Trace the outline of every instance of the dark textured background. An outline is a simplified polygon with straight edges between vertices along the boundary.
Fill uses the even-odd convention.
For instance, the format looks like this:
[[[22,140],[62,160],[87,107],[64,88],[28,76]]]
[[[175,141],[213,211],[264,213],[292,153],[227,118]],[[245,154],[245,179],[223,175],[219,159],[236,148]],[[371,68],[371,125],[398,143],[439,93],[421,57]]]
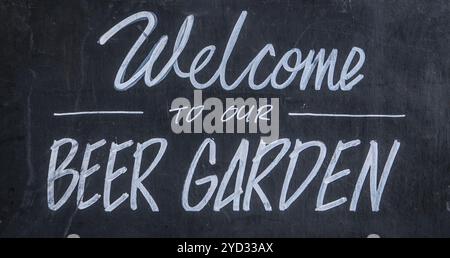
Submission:
[[[1,108],[0,153],[0,236],[48,236],[63,237],[72,232],[83,236],[183,236],[362,237],[374,232],[384,237],[450,236],[449,119],[449,75],[450,1],[373,1],[281,1],[47,1],[1,0],[0,91]],[[184,180],[193,154],[207,135],[175,135],[171,132],[168,108],[174,97],[192,97],[192,88],[188,81],[177,78],[173,72],[159,85],[149,90],[142,82],[126,92],[118,92],[113,89],[114,76],[124,56],[144,25],[139,23],[119,33],[104,47],[96,43],[100,36],[123,18],[142,10],[156,12],[160,22],[140,54],[144,54],[163,32],[169,36],[168,49],[172,48],[175,36],[186,15],[194,14],[196,18],[189,43],[180,60],[181,67],[186,67],[198,51],[206,45],[214,44],[219,48],[209,72],[215,71],[229,35],[241,11],[246,9],[249,13],[229,64],[229,77],[236,76],[267,42],[273,43],[277,52],[276,62],[289,48],[299,47],[305,55],[309,49],[339,49],[338,72],[352,46],[365,49],[366,59],[362,72],[366,77],[350,92],[298,90],[298,80],[285,90],[251,91],[245,83],[232,92],[224,92],[217,83],[204,92],[204,97],[281,97],[280,136],[304,141],[321,139],[328,147],[327,158],[317,177],[299,199],[285,213],[276,210],[288,161],[287,156],[261,184],[272,204],[274,211],[266,213],[254,192],[251,212],[232,212],[230,205],[217,214],[210,204],[197,214],[183,211],[180,200]],[[101,201],[83,211],[76,211],[75,195],[57,212],[49,211],[46,201],[46,186],[48,163],[53,139],[74,137],[81,146],[73,166],[79,170],[81,152],[87,142],[94,142],[103,138],[120,142],[132,139],[136,142],[155,137],[166,137],[170,145],[162,161],[146,182],[161,211],[153,214],[140,195],[138,211],[131,211],[127,201],[112,213],[104,213]],[[344,196],[350,198],[371,140],[379,141],[381,167],[395,138],[402,144],[386,186],[378,214],[370,211],[369,186],[365,183],[356,214],[347,210],[350,202],[329,211],[319,213],[314,211],[318,188],[337,141],[361,139],[361,145],[344,153],[336,169],[351,168],[352,174],[330,185],[325,202]],[[212,170],[221,178],[242,136],[251,141],[250,159],[254,154],[258,140],[257,135],[231,135],[214,135],[218,149],[218,163]],[[296,111],[333,113],[406,113],[407,119],[348,119],[290,118],[285,114]],[[90,117],[54,118],[53,111],[120,110],[145,110],[145,117]],[[89,179],[86,196],[102,191],[108,147],[103,147],[93,156],[102,168]],[[129,192],[130,170],[113,183],[113,199],[123,192]],[[307,156],[302,162],[303,169],[297,170],[291,185],[291,192],[303,179],[312,162]],[[118,164],[132,168],[132,148],[119,154]],[[268,58],[260,69],[261,74],[268,74],[275,64]],[[193,198],[202,196],[204,188],[192,191]],[[196,176],[212,174],[200,168]],[[160,60],[166,60],[171,51],[165,51]]]

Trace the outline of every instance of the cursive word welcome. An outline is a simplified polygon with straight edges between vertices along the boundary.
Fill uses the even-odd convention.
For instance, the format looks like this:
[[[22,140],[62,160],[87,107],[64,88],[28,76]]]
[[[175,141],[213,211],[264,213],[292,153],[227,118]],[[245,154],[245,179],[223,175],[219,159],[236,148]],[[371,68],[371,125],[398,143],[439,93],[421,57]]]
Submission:
[[[328,72],[327,85],[329,90],[334,91],[338,90],[349,91],[364,78],[364,74],[357,74],[365,62],[365,54],[362,48],[353,47],[349,53],[343,66],[338,81],[334,83],[334,74],[338,53],[338,49],[333,49],[326,59],[325,49],[320,49],[316,55],[315,50],[310,50],[306,58],[302,59],[302,54],[299,48],[293,48],[283,54],[273,69],[272,73],[268,74],[262,82],[255,82],[255,75],[262,60],[267,56],[276,57],[275,47],[271,44],[266,44],[233,82],[229,83],[226,77],[227,64],[234,49],[247,15],[243,10],[230,35],[219,66],[213,76],[205,82],[201,82],[195,77],[199,72],[206,68],[216,51],[216,45],[209,45],[200,50],[192,61],[188,71],[183,71],[178,64],[178,59],[187,45],[194,22],[194,16],[190,15],[186,17],[180,28],[173,47],[173,52],[170,58],[156,76],[152,76],[154,63],[158,59],[168,42],[168,36],[164,35],[155,43],[142,63],[129,79],[125,80],[125,76],[129,65],[141,46],[151,34],[157,25],[157,17],[153,12],[142,11],[128,17],[117,24],[100,37],[98,44],[103,45],[107,42],[117,33],[129,25],[141,21],[147,21],[147,26],[135,42],[125,57],[117,72],[114,83],[115,89],[122,91],[129,89],[144,77],[145,84],[149,87],[154,86],[161,82],[169,73],[173,69],[176,75],[182,78],[188,78],[193,87],[200,89],[206,89],[218,80],[222,88],[226,90],[234,90],[248,75],[248,84],[251,89],[256,90],[264,89],[269,83],[274,89],[283,89],[289,86],[294,80],[299,72],[303,70],[299,86],[300,90],[305,90],[315,69],[316,71],[314,89],[320,90],[326,73]],[[278,78],[278,74],[283,70],[290,75],[281,82]],[[354,60],[357,53],[358,59]]]

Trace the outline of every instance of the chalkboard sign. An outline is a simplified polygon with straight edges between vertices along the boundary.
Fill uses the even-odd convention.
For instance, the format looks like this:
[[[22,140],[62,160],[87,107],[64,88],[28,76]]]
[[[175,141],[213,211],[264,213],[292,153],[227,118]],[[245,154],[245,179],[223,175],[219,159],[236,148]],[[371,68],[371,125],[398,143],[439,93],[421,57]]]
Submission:
[[[0,236],[38,236],[65,237],[72,234],[87,237],[365,237],[372,234],[384,237],[450,236],[449,90],[450,52],[450,5],[448,1],[364,0],[309,1],[265,0],[71,1],[5,0],[0,3],[1,31],[1,111]]]

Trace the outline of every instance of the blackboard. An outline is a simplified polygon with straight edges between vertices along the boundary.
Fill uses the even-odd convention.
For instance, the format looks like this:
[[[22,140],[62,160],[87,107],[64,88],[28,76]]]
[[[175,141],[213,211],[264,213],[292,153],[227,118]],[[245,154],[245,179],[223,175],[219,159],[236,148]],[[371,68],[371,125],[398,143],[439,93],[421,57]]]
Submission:
[[[2,0],[0,4],[2,31],[0,81],[1,115],[0,236],[38,236],[65,237],[71,234],[87,237],[365,237],[371,234],[387,237],[450,237],[449,114],[449,19],[450,5],[448,1],[365,0],[305,1],[274,0],[154,1],[46,1]],[[276,112],[265,117],[275,138],[260,140],[268,133],[220,129],[194,125],[190,133],[174,125],[173,102],[182,97],[193,107],[195,96],[224,105],[227,98],[253,99],[259,104],[276,104]],[[221,207],[215,200],[232,160],[244,157],[230,173],[221,201],[234,192],[240,162],[246,165],[242,173],[242,192]],[[87,144],[94,149],[84,169],[100,166],[84,177],[82,200],[77,197]],[[125,57],[140,36],[146,39],[131,58],[122,77],[119,70]],[[135,81],[130,79],[146,57],[157,57],[150,72],[144,61],[143,72]],[[77,143],[78,147],[73,158],[59,172],[68,174],[58,177],[58,168]],[[161,157],[145,180],[139,180],[159,152]],[[73,179],[74,187],[65,200],[57,204]],[[189,180],[189,169],[197,152],[201,154]],[[305,188],[288,201],[306,180]],[[264,147],[280,143],[265,154]],[[170,60],[179,49],[176,65]],[[302,76],[309,66],[312,77]],[[225,49],[232,50],[224,63]],[[136,163],[141,168],[133,178]],[[324,71],[322,81],[316,70]],[[111,152],[111,146],[124,149]]]

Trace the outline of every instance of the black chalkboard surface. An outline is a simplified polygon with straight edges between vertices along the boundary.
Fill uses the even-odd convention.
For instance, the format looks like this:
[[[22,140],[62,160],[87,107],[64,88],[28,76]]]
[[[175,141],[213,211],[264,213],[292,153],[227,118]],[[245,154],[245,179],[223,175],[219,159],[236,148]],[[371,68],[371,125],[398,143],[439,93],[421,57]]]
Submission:
[[[0,5],[2,31],[0,81],[1,115],[0,236],[37,236],[65,237],[70,234],[91,237],[123,236],[128,237],[365,237],[373,233],[383,237],[450,237],[449,117],[450,3],[446,1],[367,0],[305,1],[274,0],[122,1],[69,1],[1,0]]]

